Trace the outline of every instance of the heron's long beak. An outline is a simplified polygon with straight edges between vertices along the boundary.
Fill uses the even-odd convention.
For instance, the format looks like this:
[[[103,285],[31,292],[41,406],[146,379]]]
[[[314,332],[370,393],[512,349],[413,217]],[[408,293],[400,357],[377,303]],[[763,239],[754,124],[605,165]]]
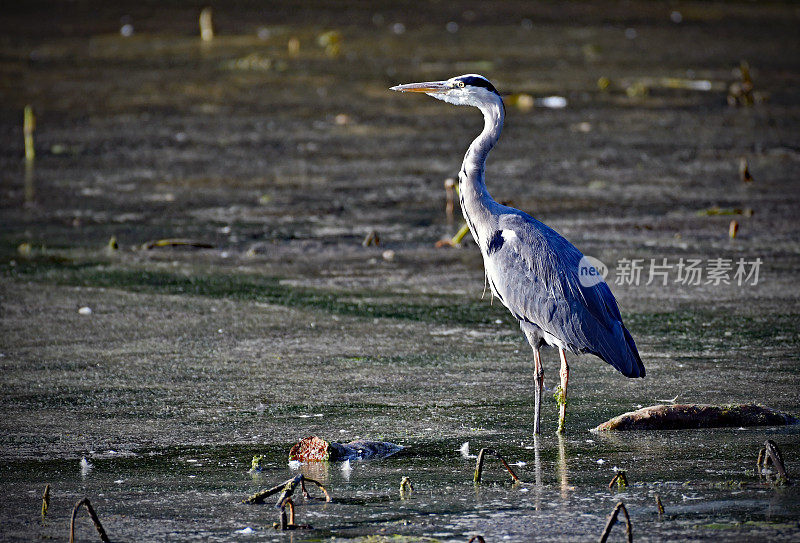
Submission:
[[[451,89],[450,88],[446,81],[437,81],[433,82],[427,82],[413,83],[395,86],[390,88],[390,90],[405,92],[416,92],[429,93],[427,94],[445,92]]]

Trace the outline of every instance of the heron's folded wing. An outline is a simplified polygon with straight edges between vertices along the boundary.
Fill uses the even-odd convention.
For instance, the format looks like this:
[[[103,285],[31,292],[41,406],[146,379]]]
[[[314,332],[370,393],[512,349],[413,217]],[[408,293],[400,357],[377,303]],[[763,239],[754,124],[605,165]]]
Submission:
[[[566,345],[571,351],[592,353],[600,357],[627,376],[644,376],[644,369],[633,341],[623,324],[616,301],[606,283],[602,281],[593,286],[585,287],[579,282],[578,267],[583,254],[558,233],[532,217],[522,214],[508,214],[501,217],[499,235],[493,250],[491,241],[486,259],[488,278],[503,304],[520,320],[531,322]]]

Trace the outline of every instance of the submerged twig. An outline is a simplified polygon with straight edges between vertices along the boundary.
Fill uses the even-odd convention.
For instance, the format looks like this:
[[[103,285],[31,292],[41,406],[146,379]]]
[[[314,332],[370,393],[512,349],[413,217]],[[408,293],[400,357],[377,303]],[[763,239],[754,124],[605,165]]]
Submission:
[[[312,525],[301,525],[295,524],[295,517],[294,504],[291,499],[287,499],[281,508],[280,519],[280,523],[273,523],[273,527],[277,529],[284,530],[312,529]],[[288,518],[287,515],[287,508],[288,510]]]
[[[776,443],[771,440],[767,440],[764,446],[760,449],[757,461],[757,468],[759,475],[759,479],[764,474],[769,481],[771,475],[773,476],[773,481],[777,484],[789,484],[789,479],[781,453]],[[772,474],[766,470],[770,465],[774,467],[778,474]]]
[[[454,206],[456,191],[457,191],[456,184],[453,178],[447,178],[444,182],[444,186],[446,194],[446,204],[445,208],[447,223],[451,225],[454,221]]]
[[[84,498],[76,503],[72,512],[70,527],[70,534],[69,539],[70,543],[74,543],[74,535],[75,521],[79,510],[81,506],[85,506],[93,522],[101,540],[105,543],[111,543],[101,523],[88,498]]]
[[[655,494],[655,499],[658,512],[659,516],[663,515],[665,511],[660,497],[658,494]]]
[[[628,483],[626,475],[626,471],[620,469],[612,479],[608,486],[609,490],[614,485],[615,481],[619,487],[627,487]]]
[[[620,510],[624,513],[626,524],[626,531],[627,541],[630,543],[633,541],[632,534],[632,527],[629,515],[624,503],[620,500],[616,505],[609,518],[600,538],[600,543],[605,543],[607,540],[611,530],[617,520]]]
[[[285,487],[286,483],[282,483],[269,489],[260,491],[252,495],[245,499],[242,503],[247,504],[259,504],[263,503],[269,497],[281,491]]]
[[[479,543],[486,543],[484,538],[480,535],[474,535],[476,536],[472,536],[469,540],[468,543],[478,542]]]
[[[408,476],[404,476],[401,480],[400,487],[400,491],[401,499],[405,499],[408,493],[413,492],[414,488]]]
[[[473,479],[475,483],[479,483],[481,479],[482,475],[484,460],[486,454],[492,455],[498,458],[503,465],[507,470],[515,482],[519,482],[520,480],[499,452],[490,448],[482,448],[477,457],[476,466]]]
[[[437,248],[446,247],[455,247],[459,246],[461,242],[466,235],[469,231],[469,226],[465,223],[455,235],[451,239],[447,240],[442,240],[438,241],[435,245]]]
[[[273,487],[256,493],[242,501],[246,504],[259,504],[264,503],[267,498],[282,491],[275,507],[280,508],[287,499],[289,499],[294,492],[299,483],[301,487],[304,498],[313,499],[308,493],[305,487],[305,482],[309,482],[315,484],[321,489],[325,496],[325,502],[331,502],[330,495],[322,484],[315,480],[311,479],[299,474],[293,478]]]
[[[47,484],[44,490],[42,498],[41,516],[43,520],[46,516],[47,512],[49,508],[50,500],[50,490],[51,488],[50,484]]]

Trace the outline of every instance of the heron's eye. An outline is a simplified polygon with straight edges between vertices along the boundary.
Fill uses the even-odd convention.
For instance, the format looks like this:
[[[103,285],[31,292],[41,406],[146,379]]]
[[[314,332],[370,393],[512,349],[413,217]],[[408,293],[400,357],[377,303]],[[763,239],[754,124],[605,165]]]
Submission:
[[[458,80],[457,85],[459,88],[463,88],[465,87],[465,83],[463,81],[459,81]]]

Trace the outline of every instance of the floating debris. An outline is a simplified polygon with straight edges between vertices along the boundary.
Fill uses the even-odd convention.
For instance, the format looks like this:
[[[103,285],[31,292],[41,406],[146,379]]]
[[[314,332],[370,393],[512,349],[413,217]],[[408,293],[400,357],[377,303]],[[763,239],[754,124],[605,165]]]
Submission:
[[[81,315],[91,315],[93,311],[92,311],[91,307],[87,306],[83,306],[78,309],[78,313]],[[86,463],[85,465],[89,467],[88,469],[91,469],[91,465],[84,457],[81,464],[83,470],[84,464],[85,461]]]
[[[287,43],[287,49],[289,56],[294,57],[298,55],[300,50],[300,43],[299,39],[295,37],[291,37]]]
[[[212,11],[211,7],[202,8],[199,18],[200,33],[202,41],[209,42],[213,40],[214,36],[212,17]]]
[[[620,511],[624,513],[626,524],[626,535],[628,543],[632,543],[633,539],[632,534],[632,527],[629,515],[624,503],[619,501],[612,512],[602,533],[600,539],[600,543],[605,543],[607,540],[612,528],[616,522]]]
[[[741,157],[739,164],[739,172],[740,178],[743,183],[748,183],[753,182],[753,178],[749,170],[748,160],[744,157]]]
[[[470,454],[469,442],[468,441],[463,443],[461,447],[460,446],[459,451],[463,458],[469,459],[473,459],[478,457],[476,455]]]
[[[330,57],[336,57],[340,55],[341,51],[342,36],[340,32],[335,30],[324,32],[324,33],[318,36],[317,41],[318,44],[325,49],[326,54]]]
[[[262,471],[264,466],[264,455],[254,455],[251,461],[251,468],[248,473],[256,473]]]
[[[567,107],[567,98],[560,96],[549,96],[535,100],[535,104],[542,107],[553,109],[561,109]]]
[[[728,427],[775,426],[798,424],[800,420],[791,415],[765,407],[753,404],[727,405],[686,404],[662,405],[648,407],[620,415],[605,422],[593,429],[594,432],[617,430],[662,430]]]
[[[648,96],[650,91],[650,87],[644,80],[639,80],[629,85],[625,88],[626,94],[631,98],[639,98]]]
[[[36,124],[36,119],[31,105],[24,106],[23,125],[24,147],[26,161],[33,161],[35,157],[35,153],[33,137]]]
[[[751,208],[721,208],[718,206],[711,206],[713,207],[698,211],[697,215],[701,216],[705,215],[709,216],[730,215],[742,215],[750,218],[754,213]]]
[[[754,85],[750,73],[750,69],[749,65],[746,61],[742,60],[738,68],[740,80],[731,84],[729,87],[727,101],[730,106],[743,106],[748,107],[753,105],[756,101],[756,96],[754,92]]]
[[[328,442],[316,436],[311,436],[301,440],[291,448],[289,455],[289,461],[311,462],[320,461],[334,461],[355,460],[377,458],[385,458],[403,450],[402,446],[393,443],[363,440],[357,440],[344,444],[333,442]]]
[[[734,220],[732,220],[729,225],[729,237],[734,240],[738,232],[739,226],[739,225],[738,221]]]
[[[94,466],[86,457],[82,457],[80,463],[81,475],[86,476],[90,473]],[[87,309],[91,312],[90,308],[85,308]]]
[[[378,235],[376,231],[371,230],[365,237],[362,243],[362,247],[367,247],[371,245],[377,246],[381,243]]]
[[[535,101],[531,95],[526,93],[518,93],[507,96],[504,100],[506,105],[516,107],[522,111],[528,111],[534,107]]]
[[[272,69],[273,65],[272,59],[263,56],[257,53],[252,53],[237,59],[226,61],[223,65],[224,68],[230,70],[240,70],[245,71],[249,70],[254,71],[268,71]]]
[[[134,33],[134,27],[129,16],[124,16],[121,20],[120,35],[123,37],[131,37]]]
[[[214,245],[206,242],[188,239],[178,238],[165,238],[167,239],[153,240],[142,244],[141,248],[145,250],[150,250],[156,248],[169,247],[186,246],[196,248],[214,248]]]
[[[69,542],[74,543],[74,534],[75,522],[78,512],[82,506],[85,506],[101,540],[105,543],[111,543],[97,515],[88,498],[84,498],[77,502],[73,509],[71,517],[70,526]]]
[[[656,399],[657,402],[664,403],[670,403],[674,404],[677,400],[679,396],[679,394],[674,397],[675,398],[669,399]]]

